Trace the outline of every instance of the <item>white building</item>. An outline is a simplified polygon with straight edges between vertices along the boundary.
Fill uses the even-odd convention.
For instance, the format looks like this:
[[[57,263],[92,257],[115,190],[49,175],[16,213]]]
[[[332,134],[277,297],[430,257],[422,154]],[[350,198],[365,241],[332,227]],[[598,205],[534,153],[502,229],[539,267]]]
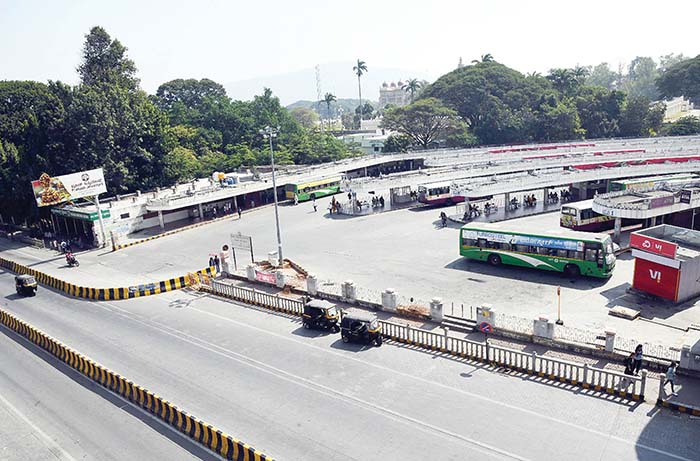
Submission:
[[[683,97],[677,97],[671,100],[663,101],[666,105],[666,109],[664,117],[664,121],[669,122],[673,122],[685,116],[693,116],[700,117],[700,109],[695,109],[693,103]]]
[[[388,85],[385,81],[380,88],[380,93],[378,105],[380,110],[390,104],[397,107],[401,107],[410,104],[410,93],[406,91],[402,88],[405,82],[399,81],[397,82],[392,82]]]

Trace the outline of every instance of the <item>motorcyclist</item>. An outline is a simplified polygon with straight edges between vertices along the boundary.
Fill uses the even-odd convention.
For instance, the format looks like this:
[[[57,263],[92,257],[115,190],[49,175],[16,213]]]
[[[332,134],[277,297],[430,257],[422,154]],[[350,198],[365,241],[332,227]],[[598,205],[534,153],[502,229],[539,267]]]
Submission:
[[[71,251],[67,252],[65,256],[67,264],[70,266],[74,265],[78,262],[77,261],[75,257]]]

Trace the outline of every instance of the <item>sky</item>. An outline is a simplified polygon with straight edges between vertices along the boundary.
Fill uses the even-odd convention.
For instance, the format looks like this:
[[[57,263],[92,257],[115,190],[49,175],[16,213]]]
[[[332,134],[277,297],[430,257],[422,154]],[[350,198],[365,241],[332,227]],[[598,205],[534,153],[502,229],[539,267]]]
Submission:
[[[419,2],[387,0],[355,0],[351,2],[310,0],[221,1],[101,0],[0,0],[0,80],[59,80],[75,85],[85,33],[98,24],[128,48],[128,56],[135,61],[143,90],[153,94],[160,84],[176,78],[209,78],[223,84],[294,73],[329,63],[348,62],[347,74],[322,75],[323,86],[349,89],[356,80],[351,63],[359,58],[366,62],[369,72],[374,68],[406,70],[396,80],[415,72],[431,81],[456,68],[460,56],[466,64],[488,52],[498,61],[525,73],[535,71],[545,74],[552,68],[608,62],[614,69],[638,56],[658,57],[670,53],[682,53],[690,58],[700,54],[700,41],[692,19],[700,17],[700,1],[681,0],[673,2],[590,0],[583,2],[532,0],[436,0]],[[315,99],[315,80],[299,90],[298,99]],[[377,95],[378,89],[367,89],[368,98]],[[335,94],[343,99],[357,94]]]

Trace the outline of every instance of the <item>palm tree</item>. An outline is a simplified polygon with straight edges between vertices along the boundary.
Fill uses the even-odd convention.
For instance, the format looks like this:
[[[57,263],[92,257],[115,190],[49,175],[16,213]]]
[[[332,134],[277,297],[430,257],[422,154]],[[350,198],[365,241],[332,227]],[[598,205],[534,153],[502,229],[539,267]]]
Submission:
[[[328,128],[329,132],[331,129],[330,121],[331,117],[331,107],[330,107],[332,102],[336,101],[336,96],[331,93],[326,93],[323,101],[325,102],[327,106]]]
[[[489,62],[493,62],[495,61],[493,57],[490,53],[486,53],[488,54],[481,55],[481,60],[472,60],[472,63],[475,64]]]
[[[412,78],[407,81],[402,87],[403,90],[410,93],[411,95],[411,102],[415,101],[414,100],[415,93],[422,87],[422,83],[416,79]]]
[[[365,62],[357,58],[357,65],[353,66],[353,70],[356,74],[358,79],[358,88],[360,108],[360,127],[363,116],[362,111],[361,86],[361,82],[360,80],[363,73],[367,72],[367,67]]]

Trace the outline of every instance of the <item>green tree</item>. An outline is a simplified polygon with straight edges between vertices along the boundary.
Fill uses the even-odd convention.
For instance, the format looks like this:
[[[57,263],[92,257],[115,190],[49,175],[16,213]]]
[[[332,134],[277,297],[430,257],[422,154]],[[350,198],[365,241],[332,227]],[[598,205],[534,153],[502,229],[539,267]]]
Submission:
[[[472,60],[472,64],[486,63],[491,62],[495,62],[494,58],[493,57],[490,53],[485,53],[487,54],[481,55],[480,60],[474,59],[476,60]]]
[[[694,58],[685,60],[672,65],[662,74],[657,78],[656,83],[662,96],[668,99],[679,96],[683,96],[696,102],[700,101],[700,54]]]
[[[392,134],[387,139],[384,145],[384,152],[391,153],[397,152],[398,153],[403,152],[407,152],[409,147],[411,146],[411,139],[407,136],[399,134],[398,135]]]
[[[576,93],[575,102],[580,121],[581,127],[584,131],[587,138],[599,138],[614,137],[619,135],[619,120],[623,105],[625,101],[625,93],[618,91],[609,91],[602,87],[598,86],[584,86]]]
[[[690,135],[700,134],[700,118],[693,116],[687,116],[681,118],[675,122],[669,125],[666,129],[666,134],[673,136],[677,136]]]
[[[471,131],[482,144],[500,144],[512,142],[522,142],[530,139],[534,120],[532,109],[537,106],[544,93],[553,91],[548,80],[536,77],[526,78],[521,73],[495,62],[487,62],[461,68],[440,77],[437,81],[423,89],[417,102],[424,98],[434,97],[439,99],[447,106],[455,110],[467,123]]]
[[[586,79],[585,84],[589,86],[597,86],[612,90],[616,88],[617,80],[617,73],[611,70],[607,62],[604,62],[593,67]]]
[[[630,97],[643,97],[650,101],[655,100],[659,98],[659,93],[656,84],[656,80],[659,74],[655,61],[650,57],[637,57],[629,64],[628,72],[624,82],[623,89],[627,92]]]
[[[357,58],[357,62],[355,66],[353,66],[353,70],[357,76],[358,81],[358,85],[359,105],[361,109],[360,116],[360,120],[363,120],[362,109],[361,84],[361,79],[362,75],[368,71],[367,67],[365,62]]]
[[[324,101],[327,107],[327,111],[328,129],[330,132],[331,128],[331,105],[335,100],[336,102],[336,96],[331,93],[326,93],[324,97]]]
[[[397,132],[411,139],[412,143],[426,149],[444,135],[448,129],[466,129],[466,125],[459,119],[457,112],[447,107],[440,100],[433,98],[426,98],[404,107],[394,108],[386,113],[382,122],[383,127]]]
[[[101,27],[97,26],[92,28],[85,38],[81,63],[77,70],[84,84],[94,86],[105,84],[110,85],[116,85],[135,92],[138,88],[139,82],[135,76],[136,70],[134,62],[126,57],[126,48],[117,40],[112,40],[108,33]]]
[[[167,183],[170,184],[189,181],[195,178],[201,166],[199,161],[192,150],[185,148],[181,146],[177,146],[164,157],[165,163],[164,173]]]
[[[304,129],[309,130],[313,130],[317,127],[317,123],[319,119],[319,116],[317,112],[311,109],[303,107],[298,107],[291,110],[290,114]]]
[[[555,97],[551,97],[538,108],[536,119],[536,139],[546,141],[555,141],[581,138],[584,133],[580,126],[580,120],[574,104],[570,99],[559,100]]]
[[[627,100],[626,104],[621,114],[620,123],[620,135],[626,137],[635,137],[648,136],[650,133],[649,119],[650,109],[650,100],[643,96],[630,96]]]
[[[416,91],[417,93],[422,86],[422,82],[415,78],[410,79],[401,86],[403,90],[410,94],[411,98],[411,102],[414,102]]]

